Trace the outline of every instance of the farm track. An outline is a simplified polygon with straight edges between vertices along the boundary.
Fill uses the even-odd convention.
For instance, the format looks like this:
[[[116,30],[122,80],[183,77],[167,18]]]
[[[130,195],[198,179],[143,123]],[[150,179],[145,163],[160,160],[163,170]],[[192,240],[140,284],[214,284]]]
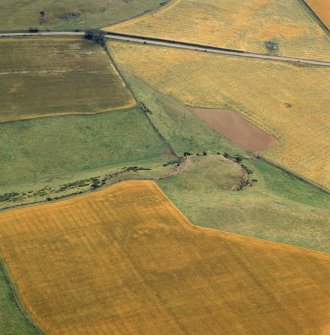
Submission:
[[[195,51],[235,56],[258,59],[286,62],[296,64],[330,67],[330,62],[315,60],[310,60],[299,58],[286,57],[246,52],[238,50],[234,50],[222,48],[196,44],[153,38],[148,38],[141,36],[130,35],[117,33],[107,33],[107,39],[134,43],[176,48],[185,49]],[[46,36],[83,36],[85,32],[39,32],[35,33],[25,32],[27,33],[20,32],[12,33],[0,33],[0,37],[23,37]]]

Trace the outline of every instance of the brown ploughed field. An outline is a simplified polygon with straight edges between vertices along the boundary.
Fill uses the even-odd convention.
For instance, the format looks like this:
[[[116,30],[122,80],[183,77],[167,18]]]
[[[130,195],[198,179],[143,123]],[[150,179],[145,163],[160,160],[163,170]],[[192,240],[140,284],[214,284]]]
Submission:
[[[247,149],[255,153],[263,151],[271,147],[278,142],[270,135],[242,117],[231,111],[223,109],[207,109],[195,108],[193,110],[196,114],[200,118],[213,129],[218,131],[234,142]]]

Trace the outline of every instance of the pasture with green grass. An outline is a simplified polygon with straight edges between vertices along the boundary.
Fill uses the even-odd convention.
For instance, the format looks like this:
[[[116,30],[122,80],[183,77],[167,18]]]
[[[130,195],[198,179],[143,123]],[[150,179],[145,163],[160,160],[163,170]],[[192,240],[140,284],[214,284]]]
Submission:
[[[165,173],[173,168],[171,164],[163,168],[163,165],[177,158],[172,155],[168,146],[151,126],[145,114],[141,109],[136,108],[93,115],[61,116],[36,119],[0,124],[0,190],[0,207],[7,207],[10,203],[15,205],[40,199],[54,196],[53,192],[57,189],[57,196],[90,189],[93,182],[98,186],[100,181],[106,175],[114,175],[119,179],[126,175],[137,177],[142,176],[154,177]],[[98,176],[99,181],[89,180]],[[128,172],[123,168],[131,168]],[[140,168],[147,168],[153,170],[144,170]]]
[[[330,199],[328,194],[309,184],[261,160],[250,160],[244,159],[240,164],[216,155],[209,155],[204,157],[192,156],[180,174],[158,182],[165,193],[193,224],[221,230],[300,246],[312,249],[330,252]],[[252,186],[244,186],[240,191],[236,190],[244,175],[252,181]],[[247,174],[241,169],[241,164],[245,165],[251,174]]]
[[[0,30],[8,30],[27,29],[31,27],[37,28],[41,30],[51,29],[52,30],[67,30],[103,27],[104,26],[122,21],[151,10],[159,8],[162,1],[158,0],[94,0],[90,1],[84,0],[28,0],[24,1],[16,0],[2,0],[0,3]]]
[[[71,114],[89,114],[131,107],[135,105],[135,100],[118,75],[106,52],[96,43],[79,38],[66,37],[62,38],[52,38],[37,37],[33,38],[0,39],[1,54],[0,61],[0,122],[54,115]]]

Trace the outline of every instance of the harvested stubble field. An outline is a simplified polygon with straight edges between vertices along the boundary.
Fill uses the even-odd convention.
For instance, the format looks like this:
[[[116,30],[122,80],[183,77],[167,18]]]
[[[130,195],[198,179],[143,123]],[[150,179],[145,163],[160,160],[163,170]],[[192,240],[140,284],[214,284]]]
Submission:
[[[131,181],[119,184],[96,193],[62,202],[9,211],[1,214],[0,239],[1,250],[23,303],[42,329],[49,334],[121,334],[125,335],[148,334],[279,334],[329,334],[330,290],[330,255],[298,248],[200,228],[191,225],[163,194],[154,182]]]
[[[160,7],[160,0],[140,0],[136,1],[116,0],[95,0],[91,1],[83,0],[27,0],[23,1],[19,0],[1,0],[0,5],[0,30],[8,30],[27,29],[30,27],[36,27],[41,30],[52,29],[63,30],[81,28],[100,27],[126,19]]]
[[[330,28],[330,2],[327,0],[306,0],[307,4],[309,4],[312,9],[315,13],[323,22],[328,28],[329,30]]]
[[[37,38],[27,39],[1,39],[0,44],[1,53],[0,64],[0,122],[62,114],[82,114],[102,112],[135,106],[135,100],[127,89],[111,63],[105,51],[98,45],[80,38]]]
[[[277,139],[278,144],[263,153],[264,156],[287,169],[317,184],[326,189],[330,190],[330,162],[328,158],[330,147],[328,136],[330,129],[330,122],[329,111],[330,99],[327,93],[330,89],[330,69],[310,66],[299,66],[286,63],[217,55],[170,48],[157,47],[117,42],[111,42],[110,47],[118,64],[128,73],[134,74],[155,89],[161,92],[178,98],[183,103],[192,107],[211,108],[222,108],[234,111],[255,124]],[[141,57],[134,57],[137,53]]]
[[[221,0],[176,0],[164,9],[105,29],[106,30],[129,34],[186,42],[259,53],[272,53],[286,56],[310,59],[330,60],[330,38],[319,25],[317,21],[300,0],[255,0],[243,1]],[[277,50],[271,52],[265,47],[268,40],[278,44]]]

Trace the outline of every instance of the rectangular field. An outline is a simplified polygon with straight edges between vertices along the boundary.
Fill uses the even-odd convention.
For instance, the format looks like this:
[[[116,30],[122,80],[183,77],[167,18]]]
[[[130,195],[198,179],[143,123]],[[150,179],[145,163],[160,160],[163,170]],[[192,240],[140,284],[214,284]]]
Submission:
[[[300,58],[326,60],[330,60],[330,36],[320,27],[318,22],[306,7],[301,0],[254,0],[244,1],[222,0],[174,0],[170,5],[157,12],[148,14],[104,29],[106,30],[128,34],[186,42],[231,49],[235,49],[257,53],[267,53]],[[276,50],[267,47],[266,42],[273,42],[277,44]],[[324,4],[329,0],[324,0],[323,9],[324,16],[328,14]]]
[[[330,334],[330,288],[330,255],[298,248],[200,228],[191,225],[163,194],[155,183],[146,181],[132,181],[115,185],[109,189],[61,202],[9,211],[0,214],[0,248],[23,303],[36,322],[48,335],[99,334],[125,335],[184,334],[275,334]]]
[[[330,149],[329,135],[330,131],[330,116],[329,112],[330,98],[328,93],[330,89],[330,67],[323,67],[295,65],[281,62],[217,55],[199,52],[169,48],[149,46],[118,42],[111,42],[110,47],[117,62],[127,74],[127,78],[132,74],[162,93],[174,96],[186,105],[200,108],[227,109],[237,113],[275,137],[278,143],[263,153],[263,156],[290,171],[317,184],[326,189],[330,190],[330,160],[328,156]],[[135,58],[136,53],[141,56]]]
[[[105,51],[95,43],[78,38],[36,38],[26,39],[0,39],[1,54],[0,63],[0,122],[54,115],[71,114],[88,114],[132,107],[136,102],[111,63]]]

